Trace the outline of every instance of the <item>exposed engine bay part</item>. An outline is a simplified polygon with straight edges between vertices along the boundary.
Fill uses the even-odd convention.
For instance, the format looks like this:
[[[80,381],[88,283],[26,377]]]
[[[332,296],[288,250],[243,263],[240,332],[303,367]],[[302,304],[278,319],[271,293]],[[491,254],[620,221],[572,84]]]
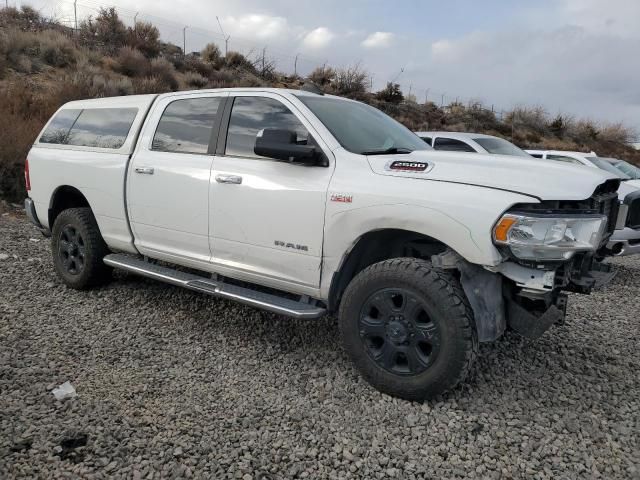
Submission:
[[[505,262],[490,270],[501,274],[515,282],[516,286],[520,287],[532,294],[539,292],[545,294],[554,288],[555,280],[555,270],[545,270],[528,268],[512,262]]]

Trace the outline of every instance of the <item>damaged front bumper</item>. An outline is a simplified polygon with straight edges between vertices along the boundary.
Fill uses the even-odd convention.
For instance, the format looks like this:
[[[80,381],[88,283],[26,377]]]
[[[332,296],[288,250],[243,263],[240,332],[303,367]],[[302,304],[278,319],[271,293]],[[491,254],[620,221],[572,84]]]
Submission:
[[[566,312],[567,296],[565,291],[587,294],[592,290],[608,283],[614,275],[609,266],[595,261],[593,255],[577,255],[572,261],[554,266],[526,266],[508,261],[494,267],[484,267],[470,263],[452,251],[432,257],[433,266],[446,269],[455,269],[459,271],[461,283],[474,313],[479,342],[490,342],[500,337],[508,327],[528,338],[537,339],[554,324],[563,323]]]

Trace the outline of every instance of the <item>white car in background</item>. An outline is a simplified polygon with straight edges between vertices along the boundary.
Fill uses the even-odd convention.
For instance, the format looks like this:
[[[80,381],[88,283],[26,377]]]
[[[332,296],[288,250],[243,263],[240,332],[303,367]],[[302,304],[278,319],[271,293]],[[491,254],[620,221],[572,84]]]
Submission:
[[[572,163],[578,164],[594,168],[599,168],[615,174],[622,174],[621,178],[627,182],[627,185],[631,185],[640,189],[640,175],[637,176],[631,175],[617,166],[614,162],[622,162],[632,168],[638,169],[632,165],[621,160],[604,157],[600,157],[593,151],[589,153],[570,151],[544,150],[526,150],[527,153],[536,158]]]
[[[494,136],[482,134],[457,132],[432,131],[430,132],[415,132],[417,135],[436,150],[443,151],[449,151],[518,156],[530,159],[530,155],[512,143],[504,139]]]
[[[625,161],[620,159],[610,158],[602,158],[606,161],[612,165],[626,175],[630,177],[631,180],[627,181],[628,184],[639,187],[640,189],[640,168]]]

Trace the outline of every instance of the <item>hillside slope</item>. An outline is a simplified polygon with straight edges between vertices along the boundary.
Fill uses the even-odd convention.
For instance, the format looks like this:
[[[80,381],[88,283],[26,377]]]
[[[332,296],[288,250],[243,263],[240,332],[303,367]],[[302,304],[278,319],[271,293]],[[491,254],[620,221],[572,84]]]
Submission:
[[[30,146],[46,121],[61,104],[74,99],[172,91],[176,90],[246,86],[266,86],[298,88],[305,82],[303,78],[279,73],[274,62],[252,59],[234,51],[223,57],[217,46],[210,44],[197,54],[184,55],[179,47],[161,41],[158,29],[151,24],[139,22],[133,27],[125,27],[115,9],[104,9],[96,18],[83,21],[77,33],[56,22],[42,17],[30,7],[6,8],[0,9],[0,125],[0,198],[20,202],[24,197],[23,164]],[[633,132],[620,124],[605,124],[559,116],[551,119],[542,108],[517,108],[499,117],[479,103],[465,104],[455,103],[440,107],[431,102],[419,105],[414,98],[405,98],[398,85],[390,84],[380,92],[368,92],[368,74],[358,66],[336,69],[327,66],[315,69],[308,77],[328,92],[361,100],[380,108],[413,130],[436,130],[469,131],[499,135],[523,147],[595,151],[600,155],[614,156],[640,163],[640,153],[629,146]]]

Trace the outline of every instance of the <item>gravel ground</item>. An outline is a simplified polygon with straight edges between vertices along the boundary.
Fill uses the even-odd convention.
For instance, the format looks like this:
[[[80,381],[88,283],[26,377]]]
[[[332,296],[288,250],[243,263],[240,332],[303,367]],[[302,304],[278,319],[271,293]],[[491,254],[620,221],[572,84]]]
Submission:
[[[391,398],[370,388],[356,373],[341,348],[335,319],[299,322],[120,273],[110,286],[88,292],[69,291],[57,280],[50,261],[49,244],[20,214],[0,216],[0,477],[133,478],[398,478],[640,478],[640,372],[638,356],[640,316],[640,259],[614,259],[619,274],[611,286],[593,295],[571,297],[567,325],[554,328],[535,343],[510,334],[494,344],[483,346],[468,383],[438,401],[421,404]],[[77,388],[77,398],[58,402],[50,390],[68,380]]]

